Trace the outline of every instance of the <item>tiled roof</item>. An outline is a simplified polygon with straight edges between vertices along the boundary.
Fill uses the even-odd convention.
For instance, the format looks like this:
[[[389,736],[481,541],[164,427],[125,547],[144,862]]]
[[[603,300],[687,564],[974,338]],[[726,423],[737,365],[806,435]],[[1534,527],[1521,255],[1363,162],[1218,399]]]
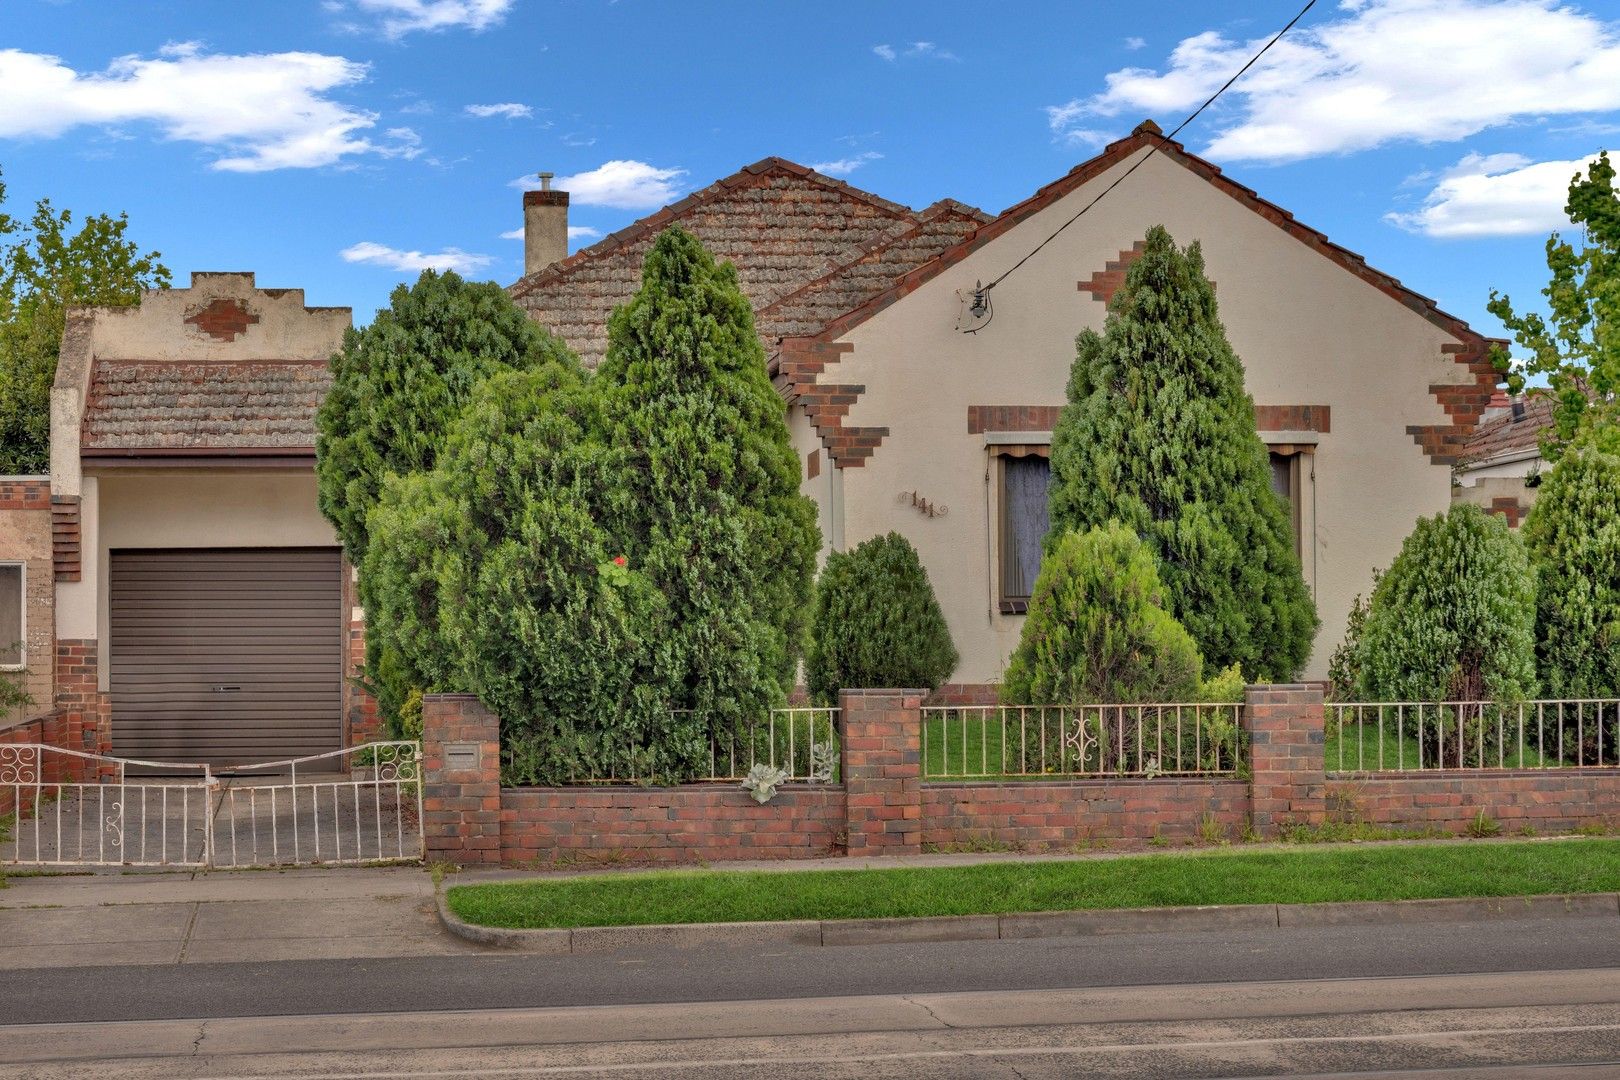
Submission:
[[[1522,418],[1516,420],[1511,411],[1481,422],[1468,440],[1465,460],[1476,464],[1519,452],[1539,449],[1540,436],[1552,423],[1553,404],[1551,400],[1538,394],[1525,399]]]
[[[515,301],[568,343],[590,367],[605,354],[607,320],[613,308],[627,300],[639,285],[643,255],[664,226],[677,222],[700,239],[717,258],[732,261],[756,312],[888,244],[902,242],[893,257],[904,262],[895,273],[902,273],[966,234],[956,225],[962,220],[989,220],[972,209],[953,203],[921,214],[784,159],[768,158],[712,185],[511,286]],[[915,235],[923,223],[934,226],[925,236]],[[861,285],[855,303],[870,293]],[[925,253],[918,248],[937,238]]]
[[[283,453],[314,450],[314,415],[332,379],[326,362],[290,361],[195,362],[96,360],[80,440],[85,452],[245,450],[254,449]]]

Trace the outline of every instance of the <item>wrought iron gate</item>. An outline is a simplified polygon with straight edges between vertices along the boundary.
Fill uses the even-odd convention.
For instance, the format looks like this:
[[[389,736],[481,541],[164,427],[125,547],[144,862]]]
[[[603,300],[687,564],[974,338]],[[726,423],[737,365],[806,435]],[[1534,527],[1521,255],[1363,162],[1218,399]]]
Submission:
[[[408,862],[423,858],[421,754],[416,742],[378,742],[320,755],[218,769],[205,765],[157,762],[89,754],[40,744],[0,745],[0,820],[10,815],[10,838],[0,846],[0,863],[46,867],[111,867],[231,868]]]

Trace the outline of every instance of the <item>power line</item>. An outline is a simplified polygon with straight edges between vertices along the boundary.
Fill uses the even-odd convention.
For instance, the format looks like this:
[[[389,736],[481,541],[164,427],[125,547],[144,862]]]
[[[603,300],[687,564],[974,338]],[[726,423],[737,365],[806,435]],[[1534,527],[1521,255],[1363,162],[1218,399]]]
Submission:
[[[1000,275],[987,284],[976,288],[974,294],[974,308],[990,311],[989,292],[1055,239],[1061,233],[1097,204],[1158,152],[1160,144],[1154,143],[1145,155],[1039,244]],[[1172,140],[1233,85],[1302,19],[1314,6],[1317,0],[1308,0],[1298,13],[1214,93],[1170,132],[1166,139]],[[989,323],[988,318],[984,324],[964,332],[975,333]]]

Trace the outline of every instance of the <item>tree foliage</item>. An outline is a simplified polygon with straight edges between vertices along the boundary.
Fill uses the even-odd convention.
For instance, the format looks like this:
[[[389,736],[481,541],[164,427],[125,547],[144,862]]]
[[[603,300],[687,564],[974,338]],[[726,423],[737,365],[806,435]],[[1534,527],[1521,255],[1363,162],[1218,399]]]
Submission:
[[[1271,489],[1266,453],[1256,434],[1252,402],[1244,390],[1242,364],[1228,343],[1198,243],[1180,251],[1165,228],[1149,229],[1143,254],[1129,266],[1124,285],[1110,301],[1104,332],[1082,331],[1068,387],[1068,400],[1053,435],[1050,543],[1116,520],[1140,536],[1159,563],[1170,610],[1193,637],[1207,662],[1219,668],[1235,663],[1262,681],[1293,678],[1308,657],[1318,621],[1300,569],[1285,505]]]
[[[1034,705],[1192,701],[1198,696],[1203,661],[1191,636],[1167,610],[1167,588],[1161,583],[1151,549],[1124,525],[1110,523],[1083,533],[1070,531],[1059,536],[1045,556],[1035,584],[1019,642],[1004,676],[1002,695],[1006,703]]]
[[[1441,515],[1420,520],[1373,592],[1358,651],[1359,693],[1363,700],[1412,702],[1481,701],[1514,702],[1532,696],[1535,689],[1534,588],[1523,544],[1501,519],[1471,505],[1458,505]]]
[[[1535,312],[1517,312],[1508,297],[1493,291],[1487,309],[1507,326],[1526,355],[1521,369],[1510,369],[1505,351],[1495,355],[1513,393],[1521,393],[1533,378],[1546,378],[1548,395],[1554,400],[1554,425],[1543,437],[1543,454],[1554,461],[1583,428],[1603,426],[1607,449],[1620,453],[1616,399],[1620,394],[1620,194],[1614,187],[1615,171],[1606,152],[1588,165],[1586,174],[1572,177],[1565,210],[1572,223],[1581,228],[1585,239],[1579,250],[1556,232],[1546,241],[1546,259],[1551,279],[1542,294],[1547,300],[1550,318]]]
[[[1523,536],[1536,577],[1536,628],[1538,668],[1545,693],[1560,698],[1613,697],[1620,693],[1620,457],[1582,439],[1571,445],[1541,480],[1538,498],[1524,527]]]
[[[695,237],[676,226],[661,233],[645,256],[641,289],[611,316],[607,351],[596,375],[616,477],[606,519],[623,551],[667,599],[671,620],[667,642],[682,680],[673,695],[675,706],[711,717],[715,723],[749,723],[786,698],[803,642],[820,539],[814,504],[799,492],[799,462],[786,429],[786,405],[771,385],[749,303],[730,263],[717,264]]]
[[[955,670],[959,657],[930,581],[915,548],[896,531],[864,541],[852,551],[830,553],[817,583],[806,664],[806,681],[812,697],[821,704],[833,705],[841,689],[888,687],[935,689]]]
[[[126,237],[127,216],[87,215],[75,230],[73,214],[41,199],[25,223],[0,210],[0,474],[31,474],[49,471],[49,400],[68,308],[77,305],[122,306],[138,303],[142,290],[169,286],[170,274],[157,251],[142,253],[138,245]],[[0,182],[0,207],[4,204],[5,186]]]

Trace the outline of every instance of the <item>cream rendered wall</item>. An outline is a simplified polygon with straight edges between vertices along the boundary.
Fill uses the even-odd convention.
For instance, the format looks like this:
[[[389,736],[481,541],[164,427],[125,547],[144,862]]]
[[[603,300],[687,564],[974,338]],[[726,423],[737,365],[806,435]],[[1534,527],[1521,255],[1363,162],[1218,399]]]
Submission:
[[[813,426],[802,409],[794,408],[788,411],[788,424],[791,440],[798,457],[801,481],[801,493],[813,499],[817,505],[821,542],[818,564],[829,550],[841,550],[837,532],[838,489],[841,480],[827,455]],[[809,478],[807,464],[810,455],[819,453],[820,465],[819,476]]]
[[[1248,390],[1258,404],[1328,404],[1332,431],[1321,436],[1315,452],[1315,588],[1322,625],[1305,677],[1324,678],[1328,653],[1341,636],[1353,595],[1368,589],[1374,567],[1387,566],[1417,518],[1447,508],[1451,470],[1431,463],[1404,428],[1447,420],[1427,389],[1431,383],[1466,383],[1469,373],[1440,352],[1447,334],[1172,161],[1156,156],[994,291],[994,322],[976,336],[954,330],[963,306],[958,294],[1002,273],[1130,165],[1123,162],[982,247],[844,336],[854,349],[820,376],[823,381],[866,385],[846,424],[888,426],[889,434],[865,467],[843,470],[844,540],[849,546],[893,528],[910,537],[922,554],[963,658],[954,682],[998,681],[1023,619],[999,614],[992,602],[989,564],[993,514],[987,514],[986,439],[966,430],[970,404],[1061,404],[1078,330],[1103,326],[1105,306],[1076,287],[1160,223],[1183,245],[1200,239],[1230,339],[1246,365]],[[929,519],[895,500],[898,492],[912,490],[949,508],[949,515]]]
[[[86,504],[99,503],[99,529],[84,531],[85,578],[96,601],[94,632],[105,658],[108,640],[108,589],[96,589],[94,581],[108,581],[109,553],[119,548],[337,547],[340,543],[331,525],[318,511],[314,470],[109,470],[85,480],[95,482],[100,497]],[[108,689],[109,665],[99,664],[101,689]]]

